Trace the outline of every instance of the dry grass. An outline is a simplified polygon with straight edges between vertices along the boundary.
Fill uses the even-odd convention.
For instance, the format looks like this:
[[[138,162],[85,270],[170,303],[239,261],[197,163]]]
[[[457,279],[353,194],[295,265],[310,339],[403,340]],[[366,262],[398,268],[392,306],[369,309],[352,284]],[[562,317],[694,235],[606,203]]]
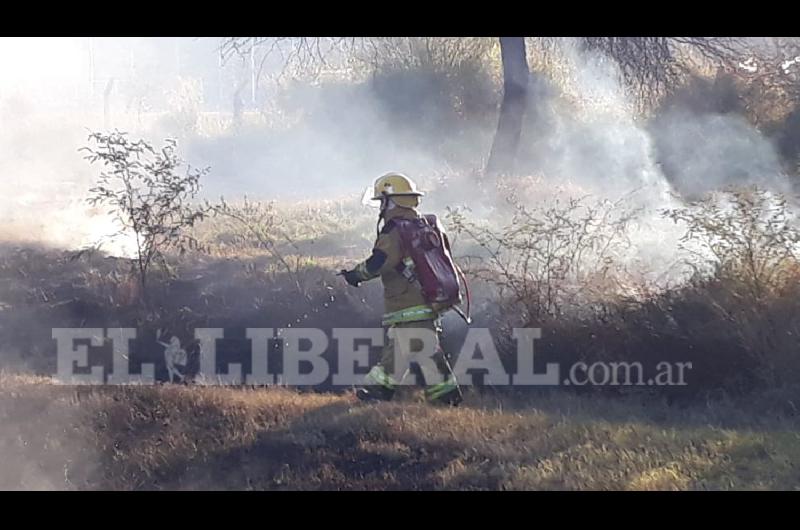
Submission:
[[[800,461],[797,387],[756,386],[761,367],[783,384],[796,382],[797,285],[770,291],[756,305],[739,296],[749,284],[736,267],[732,274],[700,278],[627,305],[605,299],[598,314],[565,313],[547,322],[537,355],[565,364],[596,359],[694,361],[686,407],[669,406],[657,396],[577,395],[567,392],[471,393],[462,409],[436,409],[410,400],[369,407],[342,395],[301,393],[279,388],[257,390],[165,386],[73,388],[54,385],[42,377],[0,374],[0,489],[797,489],[800,485],[795,462]],[[163,306],[158,327],[189,335],[193,328],[208,325],[273,327],[293,323],[326,328],[368,323],[379,311],[380,286],[348,291],[333,275],[336,266],[366,252],[372,228],[365,219],[349,218],[356,206],[334,203],[268,209],[276,219],[274,252],[265,252],[236,227],[214,222],[205,226],[207,242],[217,244],[215,255],[189,254],[175,263],[177,278],[160,278],[155,297]],[[4,331],[3,367],[16,355],[22,368],[54,373],[50,327],[137,324],[134,308],[124,285],[129,263],[91,252],[77,255],[50,249],[0,247],[0,327]],[[718,400],[702,401],[714,389],[749,404],[745,408]],[[280,258],[298,258],[295,277],[280,268]],[[478,314],[485,321],[494,299],[487,297]],[[343,253],[341,234],[346,233],[353,248]]]
[[[794,422],[736,414],[737,424],[728,424],[711,409],[674,410],[663,405],[559,395],[518,400],[471,394],[460,409],[435,408],[409,401],[365,406],[348,395],[304,394],[280,388],[253,390],[213,387],[76,388],[50,385],[46,379],[0,375],[0,408],[2,469],[0,487],[4,489],[581,489],[625,490],[746,489],[800,489],[796,466],[800,458],[800,435]]]

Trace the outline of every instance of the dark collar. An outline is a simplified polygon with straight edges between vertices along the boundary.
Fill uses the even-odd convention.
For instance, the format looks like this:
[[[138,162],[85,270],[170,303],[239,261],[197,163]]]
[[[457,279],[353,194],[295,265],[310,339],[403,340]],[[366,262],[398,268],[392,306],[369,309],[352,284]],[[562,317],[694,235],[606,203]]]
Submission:
[[[396,206],[391,210],[389,210],[385,213],[384,220],[388,221],[395,218],[410,219],[415,219],[420,217],[419,213],[415,209]]]

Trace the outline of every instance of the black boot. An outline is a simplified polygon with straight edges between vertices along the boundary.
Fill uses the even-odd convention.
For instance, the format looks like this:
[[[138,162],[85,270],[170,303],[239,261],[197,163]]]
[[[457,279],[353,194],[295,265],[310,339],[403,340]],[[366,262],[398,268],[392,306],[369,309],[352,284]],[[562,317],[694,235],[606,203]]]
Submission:
[[[463,400],[463,395],[460,388],[456,386],[456,388],[446,394],[439,397],[431,401],[436,403],[440,403],[448,406],[457,407]]]
[[[425,392],[426,399],[431,403],[443,404],[455,407],[459,405],[463,400],[463,395],[459,385],[457,383],[453,377],[446,382],[441,383],[432,387],[428,387]]]
[[[366,386],[364,387],[359,387],[356,391],[357,398],[363,401],[389,401],[393,398],[395,391],[381,386]]]

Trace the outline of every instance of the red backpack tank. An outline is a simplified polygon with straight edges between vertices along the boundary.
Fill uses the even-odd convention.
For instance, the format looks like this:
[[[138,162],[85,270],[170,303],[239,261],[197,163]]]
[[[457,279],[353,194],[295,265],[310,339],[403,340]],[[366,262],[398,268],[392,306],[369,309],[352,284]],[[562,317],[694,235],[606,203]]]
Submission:
[[[469,301],[469,291],[463,274],[453,260],[448,239],[435,215],[428,214],[415,219],[394,218],[390,221],[398,229],[404,259],[398,266],[398,271],[411,281],[418,281],[426,301],[438,311],[454,309],[469,323],[471,318],[462,312],[458,306],[462,301],[460,280],[463,279]]]

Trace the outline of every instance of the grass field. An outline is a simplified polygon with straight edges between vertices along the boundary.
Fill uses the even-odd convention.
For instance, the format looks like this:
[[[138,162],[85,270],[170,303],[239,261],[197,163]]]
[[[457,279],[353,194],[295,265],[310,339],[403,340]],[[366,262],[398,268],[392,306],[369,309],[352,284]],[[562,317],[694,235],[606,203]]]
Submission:
[[[677,408],[643,398],[601,399],[571,395],[561,392],[517,398],[471,392],[459,409],[432,407],[415,401],[413,393],[395,403],[366,405],[342,394],[305,394],[282,388],[253,390],[185,386],[77,388],[53,385],[46,378],[6,375],[0,379],[0,453],[2,457],[1,489],[103,489],[126,490],[179,489],[294,490],[453,489],[514,490],[542,489],[659,490],[800,489],[800,431],[796,421],[717,406]]]

